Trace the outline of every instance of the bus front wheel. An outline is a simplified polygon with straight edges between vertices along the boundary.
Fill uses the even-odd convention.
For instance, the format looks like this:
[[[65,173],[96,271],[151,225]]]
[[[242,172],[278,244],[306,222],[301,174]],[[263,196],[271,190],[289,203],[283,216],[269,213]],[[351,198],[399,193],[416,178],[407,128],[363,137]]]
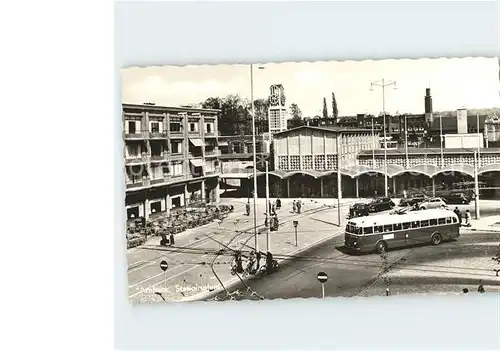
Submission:
[[[441,243],[442,239],[441,235],[438,233],[434,233],[431,238],[432,244],[435,245],[439,245]]]
[[[381,241],[376,244],[376,251],[379,255],[380,254],[387,251],[387,244],[383,241]]]

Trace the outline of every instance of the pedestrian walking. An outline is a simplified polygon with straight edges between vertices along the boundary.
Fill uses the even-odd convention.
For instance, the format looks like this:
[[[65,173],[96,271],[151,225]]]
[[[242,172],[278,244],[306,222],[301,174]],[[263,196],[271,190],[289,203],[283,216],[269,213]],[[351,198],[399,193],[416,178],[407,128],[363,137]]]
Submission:
[[[292,208],[292,212],[295,213],[296,211],[296,206],[297,208],[296,201],[297,200],[293,200]]]
[[[297,213],[300,214],[301,212],[301,207],[302,205],[300,201],[301,200],[297,201]]]
[[[469,210],[466,210],[465,217],[465,225],[468,227],[472,226],[471,225],[471,215]]]
[[[407,194],[406,190],[403,190],[403,198],[407,199],[405,198],[407,198]]]
[[[462,223],[462,216],[460,210],[459,211],[458,207],[456,207],[453,212],[458,216],[458,221],[460,226]]]
[[[277,210],[280,210],[281,206],[281,202],[280,198],[277,198],[276,202],[276,206]]]
[[[249,216],[250,214],[250,205],[249,200],[246,204],[245,209],[246,207],[246,215]]]

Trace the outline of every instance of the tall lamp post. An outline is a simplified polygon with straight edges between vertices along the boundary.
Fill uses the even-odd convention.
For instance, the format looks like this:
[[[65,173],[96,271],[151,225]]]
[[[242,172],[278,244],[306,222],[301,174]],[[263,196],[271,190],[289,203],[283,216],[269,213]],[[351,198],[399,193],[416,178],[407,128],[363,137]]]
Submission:
[[[257,172],[256,168],[257,164],[256,159],[256,141],[255,110],[253,90],[254,90],[253,73],[253,64],[250,64],[250,74],[251,96],[251,103],[252,125],[252,131],[253,165],[253,189],[254,187],[253,195],[254,205],[253,203],[254,211],[254,229],[255,251],[257,252],[259,251],[258,246],[257,220]],[[257,69],[264,69],[262,66]]]
[[[384,131],[383,135],[384,139],[384,164],[385,168],[384,173],[384,180],[385,196],[388,197],[388,186],[387,163],[387,146],[386,125],[386,121],[385,98],[385,88],[391,86],[396,87],[396,81],[386,81],[384,78],[379,81],[375,81],[370,83],[370,90],[373,91],[373,86],[382,88],[382,97],[383,119],[383,125]]]

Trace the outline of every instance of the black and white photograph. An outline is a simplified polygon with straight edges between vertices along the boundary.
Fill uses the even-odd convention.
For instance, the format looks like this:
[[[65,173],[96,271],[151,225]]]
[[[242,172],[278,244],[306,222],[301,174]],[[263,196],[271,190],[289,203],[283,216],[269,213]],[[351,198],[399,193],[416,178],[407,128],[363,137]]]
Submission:
[[[500,293],[500,147],[499,60],[495,58],[461,58],[296,62],[176,66],[129,67],[121,70],[122,92],[123,165],[126,226],[128,293],[130,303],[142,303],[387,296],[417,294],[424,295]]]

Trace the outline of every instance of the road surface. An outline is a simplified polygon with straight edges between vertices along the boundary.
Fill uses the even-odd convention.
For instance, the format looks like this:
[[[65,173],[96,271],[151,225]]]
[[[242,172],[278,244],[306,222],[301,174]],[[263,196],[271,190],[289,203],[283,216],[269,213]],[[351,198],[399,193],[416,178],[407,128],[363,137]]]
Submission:
[[[463,231],[461,236],[457,241],[443,243],[438,246],[421,246],[389,251],[388,259],[392,266],[389,272],[391,278],[390,289],[391,295],[413,293],[441,293],[452,292],[461,293],[463,288],[468,288],[470,292],[476,292],[479,284],[483,284],[486,291],[500,292],[500,277],[496,277],[494,270],[500,268],[491,258],[497,252],[500,241],[500,233],[488,232],[479,232],[467,233]],[[255,292],[266,299],[283,298],[298,298],[321,297],[322,293],[321,286],[316,277],[319,272],[324,272],[329,276],[325,288],[325,297],[344,297],[385,295],[385,283],[378,277],[381,270],[381,258],[378,254],[350,255],[342,252],[343,235],[330,240],[320,247],[290,260],[275,273],[265,277],[253,279],[247,283]],[[246,287],[241,284],[232,289],[241,291],[243,298],[249,296]],[[224,299],[226,294],[218,294],[217,299]]]
[[[212,223],[205,226],[193,229],[176,237],[175,248],[160,247],[157,243],[128,250],[127,255],[129,264],[128,273],[128,291],[129,299],[133,302],[161,302],[161,297],[156,293],[160,293],[168,301],[180,301],[188,297],[203,292],[200,288],[210,290],[220,288],[219,277],[224,285],[234,278],[230,273],[230,264],[234,258],[228,253],[217,258],[214,265],[216,276],[209,265],[215,257],[217,251],[228,246],[233,249],[249,251],[254,245],[253,216],[244,216],[244,202],[220,224]],[[271,243],[273,250],[284,245],[293,248],[294,235],[292,220],[299,220],[301,228],[300,240],[302,244],[314,243],[318,235],[324,236],[339,230],[337,210],[326,206],[320,202],[308,201],[303,208],[301,214],[290,213],[285,206],[279,211],[280,223],[280,229],[274,237],[286,236],[286,240],[275,240]],[[259,250],[266,250],[266,235],[259,235]],[[161,260],[167,260],[168,268],[165,273],[159,267]],[[264,215],[259,215],[258,222],[261,232],[264,219]],[[342,208],[343,216],[347,214],[348,206]],[[264,207],[260,206],[257,213],[264,214]],[[153,241],[159,242],[159,238],[152,238]]]

